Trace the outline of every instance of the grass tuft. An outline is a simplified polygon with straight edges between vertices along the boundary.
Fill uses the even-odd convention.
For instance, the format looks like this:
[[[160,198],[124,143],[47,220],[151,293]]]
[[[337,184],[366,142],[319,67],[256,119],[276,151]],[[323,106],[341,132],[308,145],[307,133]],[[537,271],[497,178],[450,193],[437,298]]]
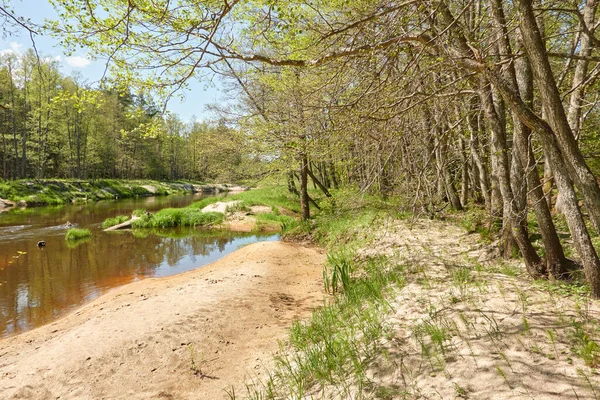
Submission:
[[[69,241],[75,241],[83,239],[90,238],[92,235],[89,229],[70,228],[67,232],[65,238]]]
[[[366,371],[371,359],[381,352],[380,340],[387,332],[386,315],[392,310],[386,299],[389,290],[405,285],[403,269],[400,265],[391,265],[388,259],[380,257],[357,262],[350,251],[341,251],[328,255],[329,265],[335,270],[346,270],[347,274],[339,280],[344,290],[339,292],[335,301],[314,312],[308,322],[295,322],[290,331],[290,344],[288,348],[283,347],[276,358],[276,369],[267,381],[260,382],[262,393],[256,394],[256,384],[252,386],[253,392],[248,394],[252,398],[301,398],[316,385],[331,385],[344,393],[348,378],[352,377],[359,387],[365,386],[368,382]],[[358,276],[351,276],[350,271],[362,271]]]
[[[102,223],[102,228],[105,229],[122,223],[129,220],[131,218],[125,215],[119,215],[119,216],[108,218]]]
[[[161,228],[188,227],[207,226],[221,223],[224,218],[223,213],[209,212],[203,212],[199,209],[192,207],[184,208],[169,208],[161,210],[152,215],[144,215],[139,219],[133,222],[132,228]]]

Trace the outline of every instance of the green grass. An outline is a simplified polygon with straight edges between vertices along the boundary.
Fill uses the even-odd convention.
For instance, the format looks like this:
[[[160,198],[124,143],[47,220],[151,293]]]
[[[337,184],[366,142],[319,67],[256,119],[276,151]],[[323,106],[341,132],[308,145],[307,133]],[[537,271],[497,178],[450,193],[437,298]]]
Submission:
[[[584,328],[583,324],[579,322],[573,322],[572,343],[572,351],[581,358],[587,366],[594,368],[600,366],[600,346],[596,341],[592,340]]]
[[[0,198],[17,202],[23,200],[30,206],[58,205],[68,203],[81,203],[106,199],[127,198],[142,196],[178,194],[186,192],[181,183],[169,183],[150,180],[127,180],[105,179],[89,180],[67,179],[24,179],[12,181],[0,181]],[[155,188],[154,194],[144,187],[149,185]]]
[[[122,223],[129,220],[130,218],[129,216],[123,215],[119,215],[119,216],[108,218],[102,223],[102,228],[105,229]]]
[[[255,399],[300,398],[314,392],[315,388],[334,387],[341,398],[347,398],[357,387],[361,391],[374,391],[366,373],[371,361],[381,352],[382,338],[389,335],[387,316],[393,310],[387,300],[391,293],[405,284],[404,268],[383,256],[371,258],[357,257],[354,250],[371,242],[375,231],[373,227],[389,214],[401,219],[407,215],[399,212],[398,204],[378,201],[368,197],[357,199],[340,192],[335,202],[328,199],[319,199],[323,211],[314,213],[314,221],[299,223],[288,232],[288,237],[308,238],[330,249],[323,272],[325,290],[334,296],[321,308],[313,312],[312,316],[308,321],[295,323],[290,330],[289,343],[280,350],[276,360],[276,365],[263,380],[254,379],[247,387],[247,397]],[[286,201],[280,197],[284,192],[280,189],[266,196],[253,194],[253,201],[263,200],[265,205],[275,205],[264,197],[276,200],[281,208]],[[268,220],[278,220],[279,215],[275,213],[264,216]],[[236,398],[235,393],[229,392],[230,398]]]
[[[225,201],[241,200],[243,204],[248,207],[252,206],[261,205],[269,206],[273,208],[283,208],[299,214],[300,212],[299,198],[289,193],[285,187],[281,186],[267,186],[262,188],[252,190],[225,197]],[[313,193],[310,194],[314,197]]]
[[[238,200],[242,202],[236,206],[230,211],[243,210],[247,210],[252,206],[268,206],[273,209],[275,214],[279,214],[278,209],[283,208],[296,214],[300,214],[300,206],[298,197],[288,192],[286,187],[281,186],[267,186],[255,189],[222,197],[205,198],[194,203],[189,207],[203,208],[210,204],[220,201],[228,202]],[[312,196],[316,197],[314,193],[311,193]]]
[[[348,378],[352,376],[354,384],[363,387],[369,382],[366,373],[370,360],[380,352],[379,340],[387,333],[386,315],[392,310],[386,300],[388,291],[404,286],[403,267],[396,265],[391,265],[387,259],[381,257],[360,261],[350,260],[350,250],[343,250],[344,255],[331,255],[330,262],[335,264],[342,258],[344,263],[352,263],[346,269],[361,272],[345,281],[343,290],[336,299],[313,313],[311,319],[305,322],[296,322],[290,330],[289,347],[283,348],[276,360],[275,372],[271,374],[267,381],[261,382],[264,390],[261,398],[300,398],[308,393],[316,385],[331,385],[342,391],[347,390]]]
[[[67,232],[65,236],[66,240],[69,241],[78,241],[78,240],[90,238],[92,235],[89,229],[70,228]]]
[[[498,229],[492,229],[490,226],[490,218],[484,208],[475,206],[473,206],[462,212],[454,212],[450,214],[453,218],[451,219],[457,220],[460,225],[469,233],[478,233],[483,241],[489,243],[494,239],[494,235],[498,232]]]
[[[132,228],[162,228],[185,227],[192,227],[213,225],[221,223],[224,219],[224,215],[220,213],[210,212],[202,212],[200,209],[192,207],[187,207],[183,208],[169,208],[161,210],[149,216],[144,214],[140,219],[133,222]]]
[[[278,215],[274,213],[263,213],[256,215],[257,225],[257,230],[261,230],[262,227],[272,227],[277,229],[281,229],[282,232],[286,232],[293,229],[299,225],[299,219],[285,215]]]

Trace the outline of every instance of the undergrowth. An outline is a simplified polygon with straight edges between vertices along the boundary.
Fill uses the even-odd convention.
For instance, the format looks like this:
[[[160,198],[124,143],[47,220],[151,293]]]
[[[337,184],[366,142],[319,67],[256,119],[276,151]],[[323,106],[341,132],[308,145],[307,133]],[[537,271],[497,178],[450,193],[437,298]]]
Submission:
[[[165,195],[190,192],[192,186],[173,182],[162,182],[151,180],[133,180],[99,179],[84,180],[74,179],[21,179],[23,180],[5,181],[0,180],[0,198],[11,200],[16,202],[23,201],[29,206],[58,205],[68,203],[81,203],[106,199],[116,199],[143,196],[152,196]]]
[[[289,342],[281,345],[279,355],[275,358],[276,367],[263,379],[255,378],[247,383],[245,397],[252,399],[300,398],[327,388],[334,390],[339,397],[348,399],[358,386],[360,392],[370,384],[365,372],[373,359],[382,352],[382,338],[390,334],[386,317],[393,309],[387,300],[392,292],[405,284],[404,268],[383,256],[367,258],[358,256],[355,249],[363,247],[373,239],[373,225],[391,213],[400,218],[407,216],[397,211],[397,206],[367,198],[362,200],[340,196],[335,203],[328,199],[321,199],[322,210],[315,217],[313,221],[300,223],[288,231],[288,237],[309,238],[330,250],[323,271],[324,288],[331,296],[319,310],[314,311],[309,321],[294,323],[290,330]],[[231,389],[228,393],[231,399],[238,397]]]

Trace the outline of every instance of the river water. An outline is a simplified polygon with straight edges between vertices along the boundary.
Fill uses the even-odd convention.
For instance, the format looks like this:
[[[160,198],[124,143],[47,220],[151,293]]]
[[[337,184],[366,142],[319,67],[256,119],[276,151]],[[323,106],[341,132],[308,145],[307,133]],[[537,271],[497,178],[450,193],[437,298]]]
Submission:
[[[200,199],[201,195],[141,198],[54,207],[32,208],[0,213],[0,337],[5,337],[28,330],[52,321],[115,287],[148,277],[162,277],[190,270],[214,261],[244,245],[258,241],[278,239],[278,235],[262,235],[226,232],[204,231],[191,228],[147,231],[103,232],[100,224],[107,218],[119,215],[129,215],[135,209],[141,208],[152,211],[168,207],[182,207]],[[65,240],[66,222],[92,230],[92,239],[74,246]],[[37,242],[46,241],[46,247],[38,248]]]

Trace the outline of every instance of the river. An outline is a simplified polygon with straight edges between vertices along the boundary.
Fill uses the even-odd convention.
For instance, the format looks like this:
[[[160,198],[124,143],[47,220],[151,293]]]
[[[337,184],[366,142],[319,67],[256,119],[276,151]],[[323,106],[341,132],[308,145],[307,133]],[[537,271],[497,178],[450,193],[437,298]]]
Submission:
[[[262,235],[226,232],[204,231],[191,228],[147,231],[103,232],[100,224],[107,218],[119,215],[129,215],[135,209],[141,208],[152,211],[168,207],[183,207],[204,197],[200,195],[140,198],[53,207],[31,208],[0,213],[0,337],[5,337],[28,330],[52,321],[106,292],[112,288],[145,278],[166,276],[190,270],[214,261],[244,245],[262,240],[276,240],[278,235]],[[66,222],[92,230],[92,239],[73,247],[65,240]],[[46,241],[46,246],[38,249],[37,242]]]

